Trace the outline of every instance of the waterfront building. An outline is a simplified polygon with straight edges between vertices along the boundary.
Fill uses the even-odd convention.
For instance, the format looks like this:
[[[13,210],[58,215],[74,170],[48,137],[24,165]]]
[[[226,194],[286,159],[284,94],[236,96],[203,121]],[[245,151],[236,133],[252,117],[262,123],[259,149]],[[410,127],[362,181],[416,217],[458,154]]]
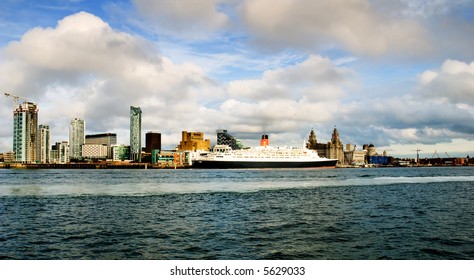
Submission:
[[[59,154],[59,163],[65,163],[69,162],[70,157],[69,152],[69,143],[66,141],[62,141],[60,145]]]
[[[328,142],[327,153],[326,151],[327,158],[336,159],[338,159],[340,164],[344,163],[344,156],[343,145],[338,132],[337,128],[335,126],[330,142]]]
[[[200,132],[192,132],[182,131],[182,139],[180,142],[179,146],[176,148],[180,151],[209,151],[210,149],[210,139],[204,139],[204,133]]]
[[[115,161],[122,161],[129,160],[130,158],[130,146],[122,145],[112,145],[112,160]]]
[[[350,144],[346,144],[346,149],[344,152],[344,164],[348,164],[352,165],[361,166],[365,164],[366,152],[365,150],[356,150],[356,145]]]
[[[31,102],[25,102],[17,106],[14,112],[14,121],[13,144],[13,150],[15,153],[15,162],[23,162],[27,163],[36,162],[37,158],[38,116],[38,109],[37,105]]]
[[[108,146],[104,144],[84,144],[82,148],[82,157],[88,159],[101,159],[103,160],[107,158],[108,152]]]
[[[322,143],[318,143],[316,135],[313,129],[312,129],[310,133],[306,147],[309,149],[316,150],[319,156],[321,157],[325,157],[327,158],[326,152],[327,150],[327,144]]]
[[[51,138],[49,125],[40,125],[38,131],[39,129],[39,135],[37,147],[38,151],[37,152],[37,161],[41,163],[50,163],[51,151]]]
[[[52,145],[50,155],[50,163],[59,163],[59,153],[58,149],[59,145],[59,142],[56,142],[56,143]]]
[[[377,155],[376,149],[374,145],[372,143],[368,145],[367,146],[367,155],[369,156],[373,156]]]
[[[58,150],[55,149],[55,145],[53,145],[51,150],[50,153],[50,163],[59,163],[58,156],[59,158]]]
[[[113,133],[101,133],[103,134],[99,134],[87,135],[85,137],[85,145],[106,145],[107,147],[107,153],[106,158],[111,159],[112,159],[112,146],[117,144],[117,134]]]
[[[70,124],[69,135],[69,156],[71,160],[80,160],[82,157],[82,146],[84,145],[85,141],[85,121],[81,119],[76,118],[72,120],[71,120]]]
[[[9,152],[3,153],[3,161],[6,163],[11,163],[15,161],[16,160],[15,156],[15,152],[11,151]]]
[[[50,159],[50,163],[65,163],[69,162],[69,146],[67,141],[63,141],[61,142],[57,142],[52,146]]]
[[[241,141],[238,139],[237,139],[228,133],[227,130],[220,129],[216,131],[217,137],[217,145],[227,145],[233,149],[234,150],[242,149],[243,146],[242,145]]]
[[[189,165],[191,160],[191,156],[189,152],[183,151],[160,151],[160,153],[152,153],[152,158],[151,163],[154,164],[159,164],[162,166],[176,166]]]
[[[140,107],[130,106],[130,160],[134,161],[141,162],[142,143],[141,142],[141,127],[142,111]]]
[[[160,150],[161,152],[161,134],[156,132],[152,132],[150,131],[146,133],[145,141],[146,143],[145,148],[145,152],[151,154],[153,150]]]
[[[316,150],[319,156],[331,159],[338,159],[339,163],[344,163],[344,154],[343,145],[338,132],[337,128],[334,128],[331,139],[331,141],[325,144],[323,143],[318,143],[314,130],[311,130],[308,140],[306,145],[308,149]]]

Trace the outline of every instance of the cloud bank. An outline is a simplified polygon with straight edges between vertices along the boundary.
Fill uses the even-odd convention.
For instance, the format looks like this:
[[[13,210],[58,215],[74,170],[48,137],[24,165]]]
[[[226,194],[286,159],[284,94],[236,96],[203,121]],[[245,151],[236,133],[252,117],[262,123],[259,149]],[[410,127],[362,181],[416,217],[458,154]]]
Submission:
[[[465,24],[469,17],[462,18],[461,7],[470,7],[466,2],[459,1],[425,5],[420,2],[393,1],[385,2],[356,0],[350,1],[277,1],[215,0],[191,2],[134,0],[130,17],[141,24],[119,28],[90,12],[79,12],[67,15],[51,27],[33,27],[13,41],[0,48],[0,81],[6,91],[39,103],[41,123],[51,125],[54,141],[67,140],[69,119],[78,117],[86,119],[87,133],[117,132],[121,143],[128,143],[129,105],[141,106],[144,113],[142,129],[162,132],[164,145],[170,149],[179,143],[181,130],[202,131],[214,142],[215,129],[224,128],[250,145],[257,144],[260,133],[268,133],[276,145],[300,145],[313,127],[322,142],[328,141],[333,127],[337,125],[344,143],[362,144],[369,142],[382,146],[473,142],[474,58],[469,50],[474,33],[472,28]],[[0,147],[4,152],[11,149],[12,101],[2,98]],[[447,42],[438,39],[444,36],[458,39]],[[177,47],[182,49],[173,52],[164,48]],[[465,151],[474,150],[465,144]],[[154,35],[146,36],[151,29]]]

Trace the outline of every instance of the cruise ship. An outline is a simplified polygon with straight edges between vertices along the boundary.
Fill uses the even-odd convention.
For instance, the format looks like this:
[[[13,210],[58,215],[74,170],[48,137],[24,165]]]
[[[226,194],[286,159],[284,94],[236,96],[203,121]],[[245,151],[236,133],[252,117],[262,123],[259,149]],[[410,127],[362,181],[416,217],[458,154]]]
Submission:
[[[338,159],[330,159],[319,157],[316,151],[304,148],[290,147],[273,147],[268,145],[268,135],[263,135],[260,142],[260,146],[236,150],[232,150],[228,145],[215,145],[211,152],[199,155],[192,163],[192,168],[214,168],[218,169],[231,168],[303,168],[326,167],[335,167]]]

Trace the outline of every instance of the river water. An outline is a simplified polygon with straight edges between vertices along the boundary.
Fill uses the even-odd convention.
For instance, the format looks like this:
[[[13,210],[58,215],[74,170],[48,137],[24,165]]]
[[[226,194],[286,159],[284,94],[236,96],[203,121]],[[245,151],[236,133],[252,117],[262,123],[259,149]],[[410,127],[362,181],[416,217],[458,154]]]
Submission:
[[[317,169],[207,170],[28,170],[0,169],[0,259],[231,259],[289,259],[293,260],[322,259],[474,259],[474,167],[424,167],[418,168]]]

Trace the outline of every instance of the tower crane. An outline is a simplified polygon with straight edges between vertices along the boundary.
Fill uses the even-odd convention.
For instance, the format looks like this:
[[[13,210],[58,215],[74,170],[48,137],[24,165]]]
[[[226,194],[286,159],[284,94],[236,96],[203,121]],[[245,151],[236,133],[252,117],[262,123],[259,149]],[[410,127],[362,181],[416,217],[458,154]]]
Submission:
[[[13,95],[8,93],[4,93],[4,94],[6,97],[10,97],[13,98],[14,104],[14,111],[18,105],[18,100],[21,99],[25,101],[28,101],[25,98],[18,96]]]

